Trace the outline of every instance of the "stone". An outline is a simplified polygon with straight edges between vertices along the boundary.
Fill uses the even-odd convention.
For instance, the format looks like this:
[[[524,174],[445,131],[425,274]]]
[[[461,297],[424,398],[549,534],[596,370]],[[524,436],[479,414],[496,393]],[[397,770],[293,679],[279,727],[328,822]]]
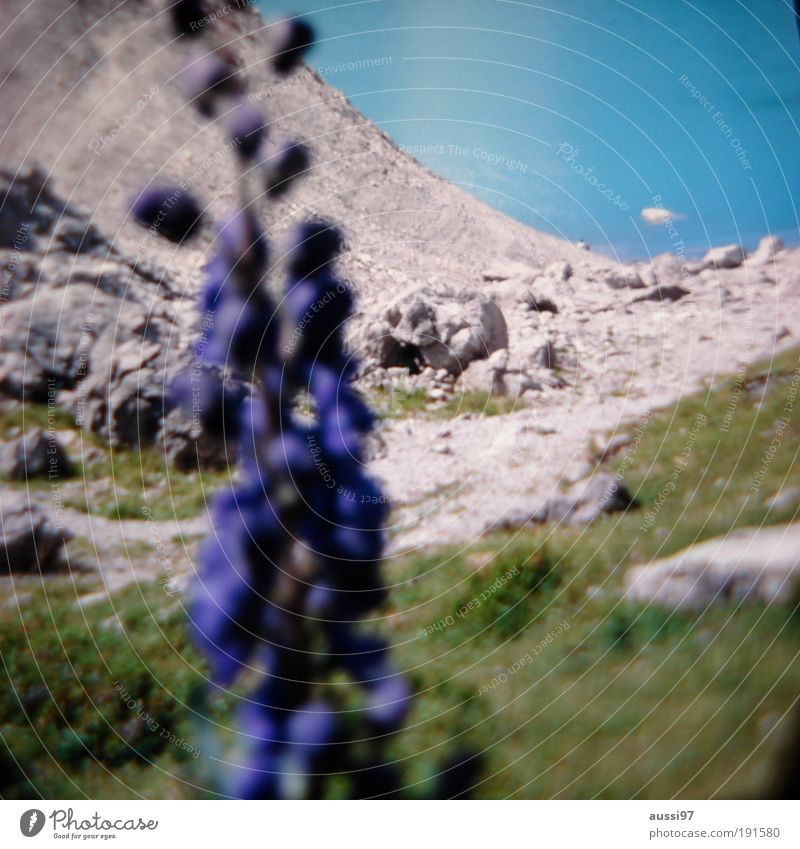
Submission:
[[[557,261],[548,265],[545,271],[546,275],[559,282],[565,282],[573,275],[573,269],[569,262],[565,261]]]
[[[610,288],[618,290],[625,289],[640,289],[645,287],[645,284],[638,273],[630,269],[617,268],[608,270],[605,274],[604,281]]]
[[[0,498],[0,571],[9,571],[13,574],[51,572],[61,567],[64,543],[72,537],[65,528],[58,526],[41,506],[26,502],[24,496],[4,494]]]
[[[660,302],[666,301],[673,302],[678,300],[690,294],[689,291],[680,286],[674,285],[661,285],[646,294],[637,297],[632,300],[632,303],[651,301]]]
[[[569,509],[565,517],[569,524],[588,525],[600,515],[623,511],[634,505],[634,501],[625,485],[612,474],[598,473],[588,478],[577,482],[568,490],[567,497]]]
[[[515,371],[509,370],[503,375],[502,382],[502,389],[501,394],[509,398],[514,399],[518,398],[528,391],[538,391],[542,389],[541,383],[529,374],[523,371]]]
[[[766,505],[770,511],[783,512],[783,511],[795,509],[800,506],[800,487],[787,487],[779,491],[773,495],[767,500]]]
[[[746,602],[758,602],[766,604],[785,603],[791,600],[800,580],[800,524],[759,528],[747,528],[691,546],[672,556],[629,570],[625,582],[625,597],[631,600],[682,610],[701,610],[710,605]]]
[[[537,269],[520,262],[509,260],[502,260],[485,269],[481,274],[484,281],[491,282],[508,281],[506,280],[532,278],[538,273]]]
[[[496,395],[502,395],[506,391],[503,382],[504,369],[499,369],[493,366],[488,360],[476,360],[471,363],[466,370],[462,372],[460,383],[463,391],[473,391]]]
[[[192,471],[227,468],[232,458],[229,458],[224,440],[216,439],[193,427],[191,420],[183,411],[175,409],[171,411],[161,422],[160,429],[155,441],[162,451],[170,467],[183,471]]]
[[[404,293],[389,305],[377,325],[366,324],[364,345],[368,355],[374,357],[381,367],[405,366],[411,368],[425,365],[457,375],[473,361],[487,358],[491,353],[508,345],[508,333],[503,313],[494,301],[484,294],[473,290],[458,290],[445,287],[422,287]]]
[[[537,357],[540,366],[546,369],[553,370],[558,367],[558,355],[556,347],[552,341],[548,340],[539,350]]]
[[[86,430],[100,434],[115,443],[135,446],[151,444],[157,436],[163,413],[165,378],[163,361],[164,353],[160,338],[165,331],[157,321],[149,320],[144,310],[136,304],[122,306],[116,321],[102,332],[91,350],[86,371],[87,375],[77,388],[69,404],[76,421]],[[180,364],[176,363],[173,368],[180,369]]]
[[[756,249],[747,259],[747,265],[762,265],[770,263],[774,261],[776,255],[784,250],[784,243],[779,237],[773,236],[768,236],[761,239]]]
[[[488,532],[519,528],[534,524],[554,523],[581,526],[587,526],[601,515],[624,511],[636,505],[626,486],[613,475],[605,473],[596,473],[590,477],[578,481],[569,488],[566,493],[551,496],[539,509],[532,513],[522,510],[512,511],[498,521],[490,523],[484,530]]]
[[[48,402],[60,388],[72,388],[86,370],[89,356],[98,329],[114,324],[114,301],[107,295],[85,284],[77,284],[61,290],[40,289],[31,296],[8,304],[5,314],[4,331],[0,340],[0,392],[21,400]]]
[[[603,442],[596,441],[592,459],[599,464],[605,462],[632,444],[632,437],[626,433],[620,433],[612,436]]]
[[[14,440],[0,447],[0,474],[9,479],[16,480],[27,480],[39,477],[49,477],[52,481],[70,476],[74,471],[66,451],[55,432],[47,433],[38,428],[30,431],[24,436]]]
[[[71,253],[85,253],[108,245],[86,215],[65,201],[52,191],[46,173],[38,167],[0,170],[0,245],[14,245],[19,249],[23,249],[19,233],[24,232],[24,249],[29,250],[41,249],[48,252],[61,249]]]
[[[739,267],[744,262],[746,255],[744,250],[740,245],[734,244],[709,250],[703,258],[703,262],[707,268],[719,268],[726,269]]]
[[[551,278],[539,276],[535,279],[527,293],[525,304],[529,310],[541,313],[546,312],[557,315],[559,311],[558,305],[561,298],[565,296],[565,287],[563,283],[558,283]]]
[[[653,260],[652,267],[656,285],[661,286],[677,286],[681,284],[690,273],[685,263],[680,260],[677,256],[668,253],[658,256]]]
[[[557,305],[553,300],[546,296],[538,296],[533,293],[529,293],[528,305],[530,310],[534,312],[541,313],[545,312],[553,314],[558,314],[559,312]]]

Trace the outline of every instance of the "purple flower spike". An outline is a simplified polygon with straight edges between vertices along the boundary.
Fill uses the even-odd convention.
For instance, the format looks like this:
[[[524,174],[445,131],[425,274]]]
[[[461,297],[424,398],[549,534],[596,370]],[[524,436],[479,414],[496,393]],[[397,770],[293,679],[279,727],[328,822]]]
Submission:
[[[279,198],[310,165],[305,145],[268,140],[268,121],[251,98],[223,48],[192,61],[182,74],[189,96],[204,116],[220,115],[239,169],[239,206],[219,226],[201,294],[202,332],[194,348],[191,373],[170,383],[168,403],[182,406],[205,432],[225,441],[227,457],[236,457],[235,484],[212,502],[213,533],[202,547],[190,602],[191,636],[204,657],[214,688],[255,681],[248,699],[237,712],[238,748],[219,777],[221,794],[243,798],[297,799],[325,797],[330,777],[345,774],[355,796],[397,796],[401,785],[397,770],[384,762],[383,738],[399,729],[410,707],[410,686],[392,667],[388,642],[374,633],[362,633],[362,621],[384,603],[389,592],[381,571],[388,505],[376,482],[365,473],[365,440],[376,420],[352,384],[359,366],[346,348],[344,328],[353,311],[353,292],[333,266],[345,244],[339,229],[325,221],[308,221],[297,228],[288,244],[284,298],[273,302],[269,246],[257,210],[259,182],[268,198]],[[136,220],[178,243],[196,233],[202,221],[202,207],[181,188],[162,187],[145,191],[131,207]],[[286,20],[271,29],[272,64],[279,73],[292,70],[312,41],[311,27],[299,20]],[[171,14],[179,33],[192,37],[214,22],[203,2],[173,2]],[[352,710],[335,677],[343,671],[364,696],[362,710]]]

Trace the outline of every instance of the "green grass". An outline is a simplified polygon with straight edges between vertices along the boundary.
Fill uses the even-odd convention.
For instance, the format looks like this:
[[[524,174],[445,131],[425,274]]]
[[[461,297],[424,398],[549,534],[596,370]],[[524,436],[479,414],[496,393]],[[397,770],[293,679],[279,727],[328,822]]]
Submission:
[[[526,403],[521,399],[514,399],[503,396],[498,396],[478,390],[469,390],[462,393],[457,392],[439,409],[434,412],[438,418],[451,419],[466,413],[481,416],[497,416],[506,414],[524,407]]]
[[[211,496],[231,479],[228,470],[200,470],[187,473],[169,467],[165,458],[155,447],[137,451],[121,448],[108,449],[107,445],[100,458],[87,465],[84,474],[85,479],[90,481],[105,480],[109,484],[100,491],[87,491],[85,487],[77,488],[74,494],[64,499],[64,505],[112,519],[142,519],[148,509],[153,519],[189,518],[202,512]]]
[[[79,797],[85,794],[120,799],[141,794],[166,797],[196,795],[184,785],[197,761],[187,747],[202,749],[202,730],[193,719],[191,707],[196,704],[203,666],[188,641],[184,613],[178,601],[165,594],[156,583],[117,592],[110,600],[78,607],[75,599],[98,588],[90,581],[76,583],[66,578],[50,578],[44,583],[34,577],[16,582],[22,598],[20,612],[14,599],[6,600],[0,625],[2,664],[0,668],[0,793],[5,797]],[[189,741],[184,747],[169,740],[179,740]]]
[[[438,405],[429,400],[426,390],[401,386],[390,391],[383,389],[373,389],[367,400],[383,419],[393,419],[416,417],[440,420],[450,420],[466,414],[482,416],[492,416],[503,415],[525,407],[524,400],[498,396],[478,390],[457,391],[442,404]]]
[[[140,451],[121,446],[113,448],[99,436],[80,430],[66,411],[40,404],[19,404],[0,413],[0,439],[7,440],[20,435],[35,427],[54,429],[57,434],[73,434],[78,437],[67,449],[74,466],[74,474],[62,482],[63,506],[111,519],[142,519],[147,507],[153,519],[183,519],[198,515],[205,509],[208,498],[231,478],[227,470],[198,470],[188,473],[169,467],[162,450],[157,447],[148,447]],[[52,483],[44,476],[24,482],[9,482],[22,488],[50,489]],[[80,462],[82,455],[87,459],[84,463]]]
[[[407,670],[417,694],[407,725],[391,746],[415,792],[422,788],[434,765],[460,743],[485,751],[480,797],[670,798],[749,797],[763,793],[786,733],[778,722],[800,693],[800,619],[793,606],[723,605],[699,614],[679,614],[620,601],[625,570],[737,527],[796,519],[800,499],[787,498],[779,509],[769,509],[770,496],[799,486],[800,399],[775,445],[776,428],[793,390],[799,351],[794,351],[652,416],[634,445],[604,466],[620,475],[638,501],[634,510],[604,517],[585,529],[545,527],[492,535],[465,549],[439,549],[390,559],[385,572],[393,584],[389,605],[372,625],[390,635],[397,667]],[[24,776],[5,755],[3,795],[193,797],[206,760],[207,739],[192,715],[203,666],[188,642],[181,604],[153,585],[129,588],[109,602],[74,608],[75,588],[70,580],[48,580],[45,590],[31,578],[18,583],[26,594],[24,626],[14,605],[0,607],[0,649],[7,679],[0,689],[0,728],[7,746],[26,771]],[[153,736],[121,701],[112,682],[122,679],[160,725],[200,744],[199,760]],[[230,721],[233,695],[213,701],[213,719]],[[739,397],[729,423],[721,429],[733,397]],[[665,499],[658,497],[671,480],[676,487]],[[762,457],[774,453],[762,475]]]

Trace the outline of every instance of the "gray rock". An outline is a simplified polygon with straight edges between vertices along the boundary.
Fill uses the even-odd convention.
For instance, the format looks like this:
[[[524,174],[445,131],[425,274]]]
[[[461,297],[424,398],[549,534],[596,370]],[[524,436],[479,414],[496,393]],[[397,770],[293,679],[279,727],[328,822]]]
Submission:
[[[569,262],[565,261],[556,261],[547,266],[546,271],[546,275],[552,278],[558,282],[565,282],[573,275],[573,269]]]
[[[762,265],[770,263],[774,260],[776,255],[784,250],[784,243],[779,237],[773,236],[768,236],[761,239],[756,249],[747,259],[747,265]]]
[[[631,269],[617,268],[606,271],[604,279],[606,285],[613,289],[640,289],[645,287],[645,283],[637,272]]]
[[[558,366],[558,354],[555,344],[549,339],[540,349],[537,356],[540,365],[544,368],[550,370],[555,370]]]
[[[626,433],[620,433],[614,435],[606,440],[597,440],[595,443],[595,449],[592,454],[592,460],[597,463],[602,463],[607,461],[632,444],[632,437]]]
[[[131,445],[151,444],[157,435],[163,413],[163,398],[166,381],[164,370],[164,352],[160,340],[165,330],[159,322],[148,319],[147,313],[134,303],[124,306],[100,335],[90,351],[85,377],[72,397],[70,407],[77,423],[86,430],[100,434],[115,443]]]
[[[674,285],[661,285],[646,294],[637,297],[632,300],[632,303],[652,301],[659,302],[667,301],[672,302],[676,301],[690,294],[688,290],[680,286]]]
[[[745,529],[689,547],[673,556],[630,570],[626,577],[626,597],[632,600],[685,610],[700,610],[711,604],[722,604],[730,602],[760,602],[768,604],[790,601],[800,581],[800,525],[795,524],[763,528]]]
[[[163,453],[169,466],[185,472],[214,469],[224,469],[235,462],[235,457],[231,457],[226,449],[234,447],[221,439],[215,438],[194,427],[190,418],[181,410],[172,410],[161,422],[156,442]]]
[[[132,285],[141,282],[128,264],[104,257],[100,258],[93,256],[72,255],[65,261],[63,254],[49,254],[43,261],[38,270],[39,284],[55,288],[82,283],[90,285],[94,288],[117,297],[124,297],[130,290]]]
[[[9,571],[13,574],[54,571],[62,565],[61,558],[64,542],[71,538],[71,534],[52,521],[44,509],[37,505],[25,503],[24,497],[12,496],[4,493],[0,498],[0,571]]]
[[[576,482],[566,493],[553,496],[534,512],[519,511],[508,514],[498,522],[494,522],[484,530],[489,531],[523,527],[528,525],[550,523],[586,526],[602,515],[626,510],[636,505],[625,485],[611,474],[598,473],[586,479]]]
[[[502,349],[495,352],[486,360],[473,361],[468,368],[461,376],[461,390],[466,391],[473,390],[495,395],[516,398],[528,391],[541,389],[541,385],[528,371],[525,364],[516,360],[510,361],[508,350]]]
[[[769,510],[779,512],[796,508],[800,505],[800,487],[788,487],[779,491],[769,498],[766,504]]]
[[[375,358],[381,367],[406,366],[415,362],[428,365],[435,369],[444,369],[453,374],[458,374],[474,360],[485,359],[493,352],[509,345],[505,319],[498,305],[483,293],[445,288],[422,287],[401,295],[386,309],[378,323],[365,329],[367,354]]]
[[[497,262],[483,271],[482,276],[483,280],[490,282],[525,279],[533,278],[538,274],[538,270],[523,263],[510,260],[506,260]]]
[[[6,308],[4,330],[0,342],[0,392],[22,400],[46,402],[59,388],[72,388],[86,370],[89,355],[98,329],[114,322],[115,300],[87,285],[79,284],[61,290],[40,289],[30,297],[10,303]]]
[[[627,510],[634,502],[626,486],[612,474],[598,473],[573,485],[566,494],[569,510],[565,517],[569,524],[588,525],[602,514],[608,514]]]
[[[656,285],[661,286],[678,286],[682,283],[690,273],[690,269],[677,256],[668,253],[658,256],[653,260],[652,267]]]
[[[739,245],[734,244],[709,250],[703,258],[703,262],[707,268],[735,268],[740,266],[744,262],[746,255],[744,249]]]
[[[74,471],[67,453],[55,432],[47,433],[38,428],[32,430],[25,435],[0,447],[0,474],[7,478],[15,480],[27,480],[38,477],[48,477],[52,480],[57,480],[71,475]]]
[[[504,395],[506,390],[503,380],[507,364],[507,350],[503,349],[492,354],[489,358],[482,360],[476,360],[469,364],[468,368],[461,373],[461,386],[464,391],[477,391],[497,395]]]
[[[561,299],[567,295],[567,287],[564,282],[557,282],[551,278],[540,276],[535,279],[531,285],[525,303],[531,311],[542,312],[549,312],[556,315],[559,311],[558,306]]]
[[[19,233],[24,232],[24,250],[41,248],[50,251],[62,249],[72,253],[87,253],[107,244],[87,216],[65,201],[52,191],[45,172],[36,167],[20,169],[17,173],[12,169],[0,169],[0,242],[3,246],[14,245],[19,249],[23,249]]]

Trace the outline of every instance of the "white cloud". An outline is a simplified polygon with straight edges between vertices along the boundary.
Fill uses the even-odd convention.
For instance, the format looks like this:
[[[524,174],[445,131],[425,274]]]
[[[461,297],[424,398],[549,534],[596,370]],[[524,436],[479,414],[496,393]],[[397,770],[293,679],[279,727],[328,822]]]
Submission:
[[[651,225],[661,225],[672,221],[683,220],[685,216],[662,207],[648,207],[641,210],[640,216],[645,222]]]

